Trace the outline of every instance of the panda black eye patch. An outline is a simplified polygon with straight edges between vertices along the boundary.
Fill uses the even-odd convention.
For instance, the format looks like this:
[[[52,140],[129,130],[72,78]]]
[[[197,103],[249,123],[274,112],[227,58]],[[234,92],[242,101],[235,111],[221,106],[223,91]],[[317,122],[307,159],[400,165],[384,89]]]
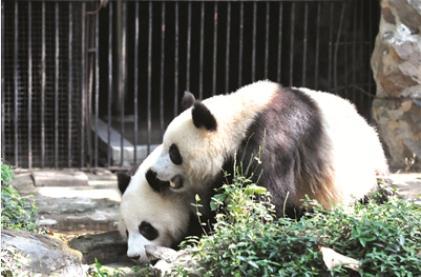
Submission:
[[[139,230],[140,234],[144,236],[147,239],[151,241],[157,238],[159,234],[158,230],[153,227],[150,223],[146,221],[142,221],[140,225],[139,226]]]
[[[172,144],[169,149],[169,155],[171,160],[174,164],[178,165],[182,164],[182,158],[178,148],[176,144]]]

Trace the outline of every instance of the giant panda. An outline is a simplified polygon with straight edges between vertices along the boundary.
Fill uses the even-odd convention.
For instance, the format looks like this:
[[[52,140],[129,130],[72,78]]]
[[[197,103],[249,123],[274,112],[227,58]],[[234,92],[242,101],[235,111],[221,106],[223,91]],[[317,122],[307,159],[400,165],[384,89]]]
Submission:
[[[122,174],[118,174],[118,185],[122,196],[120,206],[120,217],[118,228],[122,236],[127,239],[127,256],[132,259],[140,263],[148,262],[145,250],[145,246],[149,244],[169,247],[173,247],[185,237],[188,235],[200,235],[201,228],[196,216],[195,211],[190,204],[194,198],[193,192],[180,193],[176,182],[161,182],[158,187],[150,184],[146,181],[145,175],[150,166],[155,162],[162,152],[162,146],[157,146],[136,170],[133,176]]]
[[[242,166],[244,173],[259,185],[266,187],[271,194],[276,210],[279,216],[285,207],[294,213],[301,207],[303,198],[308,197],[318,201],[323,207],[330,209],[339,205],[349,205],[361,198],[376,187],[376,175],[386,174],[388,170],[386,159],[376,131],[358,113],[353,105],[348,101],[332,94],[303,88],[287,88],[273,82],[265,80],[247,85],[230,94],[214,96],[202,101],[196,100],[192,94],[186,94],[182,101],[188,108],[172,120],[164,133],[161,151],[144,174],[148,183],[157,188],[169,182],[177,181],[176,191],[191,191],[204,194],[224,182],[225,171],[232,176],[236,164]]]
[[[285,88],[269,81],[261,81],[244,87],[229,95],[217,96],[198,102],[192,94],[186,94],[182,100],[185,110],[170,123],[164,135],[163,144],[157,147],[137,169],[132,177],[121,181],[120,188],[122,193],[120,231],[128,240],[128,256],[140,262],[147,261],[145,246],[151,244],[172,247],[189,234],[198,234],[201,230],[192,203],[198,193],[204,202],[202,213],[205,217],[211,217],[207,205],[215,187],[229,181],[227,176],[232,175],[235,166],[244,162],[245,174],[270,191],[277,211],[281,216],[280,209],[286,202],[293,214],[300,208],[302,198],[306,195],[317,200],[326,208],[351,204],[376,187],[376,175],[387,173],[387,163],[376,132],[356,111],[351,103],[332,94],[301,88]]]

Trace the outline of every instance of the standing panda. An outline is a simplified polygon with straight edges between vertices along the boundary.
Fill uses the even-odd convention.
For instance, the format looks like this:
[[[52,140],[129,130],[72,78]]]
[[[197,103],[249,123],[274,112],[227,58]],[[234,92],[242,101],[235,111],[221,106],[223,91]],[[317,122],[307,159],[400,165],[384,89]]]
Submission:
[[[260,81],[243,87],[231,94],[215,96],[199,102],[190,94],[185,95],[183,102],[189,108],[173,119],[165,132],[161,151],[151,164],[145,175],[147,182],[158,191],[160,186],[169,182],[175,183],[174,190],[182,192],[191,191],[204,195],[220,184],[225,171],[232,175],[235,164],[241,166],[244,173],[259,185],[266,187],[272,196],[276,211],[280,216],[284,205],[291,210],[299,208],[305,196],[315,199],[324,207],[329,209],[339,205],[348,205],[359,199],[376,187],[376,175],[387,173],[388,169],[383,149],[376,132],[357,112],[355,108],[350,102],[332,94],[301,88],[286,88],[269,81]]]

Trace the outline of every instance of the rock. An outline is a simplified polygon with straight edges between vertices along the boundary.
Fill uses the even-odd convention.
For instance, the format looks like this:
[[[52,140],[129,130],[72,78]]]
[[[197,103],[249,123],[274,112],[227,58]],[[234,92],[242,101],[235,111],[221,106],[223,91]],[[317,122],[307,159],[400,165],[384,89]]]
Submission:
[[[119,217],[117,202],[106,199],[74,198],[54,198],[38,195],[36,198],[36,204],[38,208],[39,220],[40,225],[44,226],[53,231],[69,232],[70,231],[103,232],[116,230]]]
[[[421,5],[419,0],[381,0],[381,17],[379,34],[377,35],[375,48],[372,55],[371,64],[377,86],[377,94],[378,98],[374,100],[372,110],[373,117],[378,126],[380,134],[385,144],[390,157],[389,161],[392,169],[399,169],[421,171]]]
[[[162,276],[172,275],[170,273],[175,271],[179,268],[184,268],[186,276],[200,276],[204,275],[199,272],[199,268],[195,259],[193,259],[192,253],[197,250],[195,248],[191,248],[183,250],[177,251],[170,248],[160,246],[150,245],[146,245],[145,250],[148,257],[150,261],[154,261],[158,259],[153,268],[157,275]]]
[[[24,196],[31,195],[35,194],[37,191],[36,187],[35,187],[31,173],[27,172],[22,172],[24,173],[17,173],[15,174],[13,179],[11,182],[11,184],[20,194]]]
[[[156,245],[146,245],[145,247],[145,251],[147,255],[149,260],[152,261],[159,259],[164,260],[170,263],[174,262],[179,255],[179,253],[173,249],[172,248],[164,247]]]
[[[80,236],[69,241],[69,245],[70,247],[79,251],[82,253],[83,257],[82,261],[85,263],[93,263],[96,257],[102,264],[117,263],[117,262],[126,264],[135,265],[126,255],[127,251],[127,243],[121,236],[117,231],[98,234],[91,234]]]
[[[148,265],[141,265],[143,266],[137,265],[133,266],[133,264],[119,263],[113,263],[111,264],[102,265],[99,271],[103,272],[105,271],[108,275],[103,274],[102,276],[120,276],[129,277],[152,276],[156,276],[156,274],[154,274],[155,270],[153,270],[152,266]],[[96,269],[96,265],[91,265],[90,272],[94,272],[99,270]],[[95,276],[99,276],[97,275],[91,274],[91,275]]]
[[[44,170],[42,171],[35,171],[32,175],[34,179],[35,185],[36,187],[43,186],[88,186],[88,177],[85,173],[80,171],[66,170],[60,170],[48,171]]]
[[[117,184],[115,175],[106,170],[97,170],[97,174],[72,171],[60,171],[56,174],[50,171],[39,170],[32,173],[33,178],[31,178],[31,173],[26,172],[18,174],[12,184],[21,194],[26,195],[30,194],[34,196],[35,203],[38,208],[39,219],[38,220],[40,225],[46,227],[51,231],[62,232],[77,231],[78,233],[83,232],[103,232],[115,230],[118,219],[118,209],[121,196],[117,188]],[[36,187],[33,179],[38,180],[39,184]],[[84,180],[81,184],[80,180]]]
[[[319,250],[322,255],[322,258],[327,269],[330,270],[334,269],[336,267],[342,266],[350,269],[354,271],[358,271],[361,266],[361,262],[357,260],[350,257],[345,256],[337,252],[330,248],[322,246],[321,247],[320,245]]]
[[[388,177],[393,187],[397,188],[399,195],[411,201],[414,201],[421,204],[421,173],[408,173],[404,174],[392,174]]]
[[[20,231],[16,231],[2,230],[1,238],[2,246],[2,276],[10,273],[14,276],[78,276],[84,276],[87,271],[87,266],[82,265],[80,255],[70,249],[63,242],[47,236]]]
[[[38,208],[38,222],[40,226],[47,227],[50,231],[69,232],[69,231],[102,232],[116,230],[116,226],[119,216],[118,208],[121,197],[117,187],[117,183],[115,175],[105,170],[98,171],[98,175],[90,173],[86,174],[81,172],[67,175],[65,183],[62,178],[54,178],[63,174],[53,174],[49,171],[40,170],[32,173],[28,172],[21,172],[16,174],[14,179],[11,184],[15,188],[24,196],[31,196]],[[32,176],[42,176],[44,184],[48,184],[48,186],[35,186]],[[77,185],[82,175],[84,179],[89,180],[88,184]]]

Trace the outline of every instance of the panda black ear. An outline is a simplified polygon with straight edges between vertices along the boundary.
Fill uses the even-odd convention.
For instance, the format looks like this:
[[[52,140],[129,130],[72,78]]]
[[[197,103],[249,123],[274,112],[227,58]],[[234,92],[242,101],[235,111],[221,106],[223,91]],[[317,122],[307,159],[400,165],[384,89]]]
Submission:
[[[199,101],[195,101],[193,106],[192,113],[192,117],[194,125],[198,128],[205,128],[210,131],[216,131],[217,127],[217,123],[215,118],[209,110],[204,104]]]
[[[196,100],[195,96],[190,92],[186,91],[185,90],[181,103],[181,107],[182,111],[183,111],[189,108],[193,105]]]
[[[117,173],[118,187],[122,195],[124,193],[128,186],[130,182],[131,178],[128,174],[124,173]]]

